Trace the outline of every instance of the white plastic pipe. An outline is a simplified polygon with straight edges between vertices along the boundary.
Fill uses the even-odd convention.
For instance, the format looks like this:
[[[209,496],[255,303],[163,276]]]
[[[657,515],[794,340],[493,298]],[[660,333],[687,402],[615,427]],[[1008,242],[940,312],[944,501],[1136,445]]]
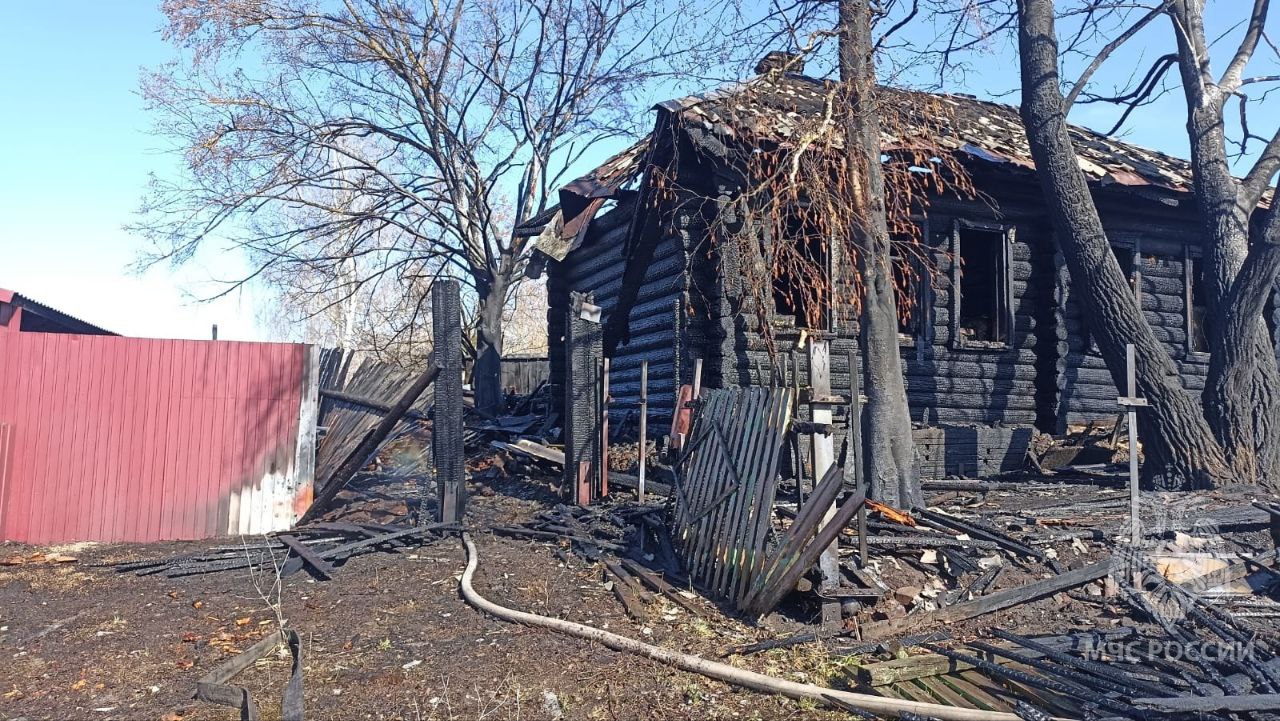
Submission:
[[[776,693],[795,699],[808,699],[820,703],[828,703],[827,699],[832,698],[875,714],[897,717],[905,712],[947,721],[1022,721],[1014,714],[895,699],[831,689],[811,684],[798,683],[652,645],[582,624],[506,608],[482,597],[471,584],[478,564],[477,551],[468,534],[463,533],[462,539],[467,553],[467,564],[459,583],[464,599],[479,610],[506,621],[550,629],[564,634],[598,642],[612,649],[638,655],[727,683],[767,693]]]

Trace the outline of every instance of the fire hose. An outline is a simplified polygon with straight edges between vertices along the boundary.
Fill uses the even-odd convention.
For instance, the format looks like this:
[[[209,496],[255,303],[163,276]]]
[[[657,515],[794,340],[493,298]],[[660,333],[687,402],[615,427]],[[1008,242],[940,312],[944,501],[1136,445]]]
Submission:
[[[462,537],[467,556],[467,564],[461,578],[460,587],[464,599],[478,610],[502,620],[528,626],[546,628],[567,635],[600,643],[611,649],[640,656],[733,685],[801,700],[805,699],[829,705],[836,703],[855,707],[871,713],[896,717],[905,714],[936,718],[942,721],[1021,721],[1020,717],[1015,714],[904,700],[832,689],[779,678],[649,644],[583,624],[507,608],[484,598],[473,588],[472,581],[479,562],[477,551],[469,535],[464,533]]]

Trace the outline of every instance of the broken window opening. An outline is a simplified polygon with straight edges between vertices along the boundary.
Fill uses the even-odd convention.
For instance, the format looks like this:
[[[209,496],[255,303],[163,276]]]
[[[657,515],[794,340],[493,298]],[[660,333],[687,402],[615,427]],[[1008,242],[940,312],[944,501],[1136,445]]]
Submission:
[[[898,321],[899,344],[912,344],[923,335],[928,308],[924,292],[926,286],[923,281],[925,270],[916,250],[910,246],[915,242],[913,238],[905,236],[891,238],[891,253],[890,257]]]
[[[1188,315],[1188,347],[1192,352],[1209,353],[1209,318],[1207,312],[1207,294],[1204,284],[1204,263],[1199,259],[1189,259],[1190,284]]]
[[[1010,269],[1010,247],[1012,230],[994,226],[984,226],[957,221],[953,235],[953,331],[959,346],[1006,347],[1011,344],[1013,320]]]
[[[1125,248],[1112,246],[1113,253],[1130,289],[1136,291],[1135,258],[1135,251],[1131,248]]]
[[[773,287],[774,310],[777,315],[794,317],[796,326],[812,329],[828,330],[830,321],[830,246],[824,233],[801,211],[789,214],[785,227],[787,247],[775,248]]]

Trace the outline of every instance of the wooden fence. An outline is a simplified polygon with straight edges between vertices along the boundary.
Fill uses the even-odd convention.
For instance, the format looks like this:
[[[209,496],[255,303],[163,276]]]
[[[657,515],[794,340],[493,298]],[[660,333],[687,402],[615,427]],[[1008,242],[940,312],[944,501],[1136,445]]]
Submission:
[[[503,358],[501,368],[502,385],[505,391],[526,394],[536,389],[540,384],[548,379],[550,374],[550,365],[547,356],[539,357],[514,356]]]

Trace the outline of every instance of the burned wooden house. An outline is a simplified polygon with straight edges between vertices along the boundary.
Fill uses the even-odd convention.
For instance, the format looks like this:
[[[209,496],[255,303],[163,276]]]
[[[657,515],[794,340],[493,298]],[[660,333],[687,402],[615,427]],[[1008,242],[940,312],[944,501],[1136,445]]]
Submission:
[[[571,293],[588,293],[603,310],[604,353],[610,360],[615,423],[620,422],[638,397],[641,361],[648,361],[650,423],[669,423],[679,386],[692,382],[695,359],[702,359],[702,384],[707,387],[760,385],[784,380],[789,352],[813,323],[784,288],[776,288],[765,335],[755,314],[742,312],[743,279],[708,234],[752,187],[750,179],[728,169],[731,152],[753,142],[797,143],[799,121],[829,113],[830,83],[761,65],[759,77],[723,90],[659,103],[650,136],[560,191],[560,205],[520,229],[537,237],[534,272],[548,275],[551,384],[562,383],[566,370],[563,342]],[[926,94],[885,88],[880,101],[932,116],[916,130],[966,169],[972,192],[941,192],[929,197],[915,217],[932,272],[904,274],[911,298],[900,320],[900,346],[922,474],[988,474],[1020,466],[1034,430],[1060,434],[1068,425],[1117,416],[1117,391],[1083,320],[1090,310],[1074,291],[1050,225],[1017,109],[964,96]],[[1081,167],[1090,181],[1114,252],[1156,334],[1166,343],[1190,392],[1201,391],[1207,369],[1204,304],[1200,290],[1200,231],[1187,162],[1076,127],[1072,131]],[[832,385],[837,393],[848,387],[848,352],[856,346],[856,315],[848,308],[822,309],[818,330],[832,333]],[[884,137],[884,158],[911,142],[911,126]],[[837,276],[848,260],[825,258]],[[902,255],[903,265],[921,261]]]

